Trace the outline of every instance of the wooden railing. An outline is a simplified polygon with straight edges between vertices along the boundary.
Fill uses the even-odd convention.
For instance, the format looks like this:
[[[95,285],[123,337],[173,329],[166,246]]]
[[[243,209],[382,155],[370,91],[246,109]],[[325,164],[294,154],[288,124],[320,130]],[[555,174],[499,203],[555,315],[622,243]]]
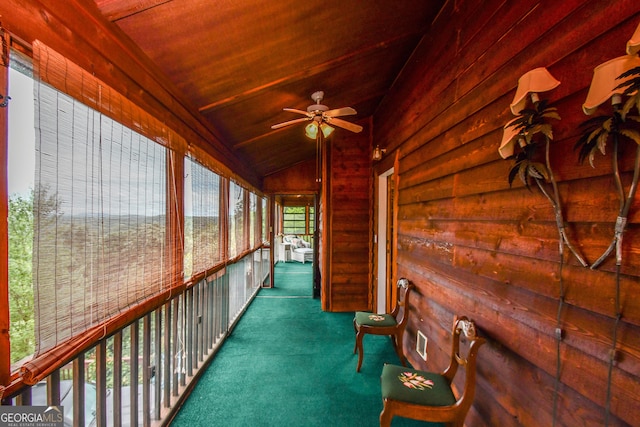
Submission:
[[[186,393],[214,355],[270,273],[270,259],[269,248],[260,248],[215,273],[199,281],[158,308],[104,339],[35,386],[23,388],[17,396],[5,400],[3,404],[38,406],[63,406],[66,426],[156,426],[169,424]]]

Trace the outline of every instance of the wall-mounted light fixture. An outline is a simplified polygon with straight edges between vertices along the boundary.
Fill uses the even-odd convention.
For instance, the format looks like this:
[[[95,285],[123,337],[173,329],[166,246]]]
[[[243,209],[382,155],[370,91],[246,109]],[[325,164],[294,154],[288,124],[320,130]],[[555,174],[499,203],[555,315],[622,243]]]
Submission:
[[[372,155],[372,159],[375,161],[377,161],[381,160],[383,155],[386,151],[386,149],[382,148],[380,148],[377,144],[373,151]]]
[[[521,76],[518,81],[518,86],[513,101],[510,106],[512,113],[517,116],[524,108],[527,102],[527,96],[531,95],[532,102],[535,103],[539,100],[537,93],[549,91],[557,87],[561,83],[553,77],[545,67],[539,67],[528,72]]]
[[[640,57],[632,55],[624,55],[626,56],[617,57],[597,66],[594,70],[592,82],[586,99],[582,107],[585,114],[590,115],[594,113],[601,104],[612,98],[612,105],[619,105],[622,100],[621,96],[626,88],[620,86],[625,80],[617,78],[622,74],[636,67],[640,67]]]
[[[553,77],[545,67],[539,67],[526,73],[519,78],[516,93],[510,107],[511,111],[515,116],[519,116],[526,106],[528,99],[529,94],[531,99],[535,105],[539,100],[538,93],[552,90],[561,83]],[[516,141],[522,148],[526,143],[517,126],[512,126],[510,121],[503,129],[503,137],[499,149],[500,156],[506,159],[513,155]]]
[[[524,143],[523,139],[520,135],[518,130],[513,126],[508,124],[503,127],[503,137],[501,143],[499,147],[499,153],[503,159],[506,159],[514,154],[514,149],[517,141],[521,147]]]

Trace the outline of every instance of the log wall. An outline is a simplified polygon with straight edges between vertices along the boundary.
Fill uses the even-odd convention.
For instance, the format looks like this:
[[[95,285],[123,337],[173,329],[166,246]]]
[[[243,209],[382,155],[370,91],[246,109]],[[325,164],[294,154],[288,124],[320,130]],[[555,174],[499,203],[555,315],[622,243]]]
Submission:
[[[511,188],[507,178],[513,163],[498,156],[503,125],[514,118],[509,108],[520,76],[531,69],[545,66],[562,85],[540,96],[556,107],[562,119],[554,124],[551,162],[559,187],[570,239],[590,264],[610,245],[619,208],[611,172],[611,146],[595,160],[595,168],[579,162],[574,146],[580,134],[579,124],[587,119],[581,109],[596,65],[625,54],[625,45],[640,22],[640,1],[488,1],[456,0],[447,3],[374,118],[373,143],[387,148],[387,156],[398,154],[398,275],[410,278],[418,286],[411,305],[411,318],[404,347],[413,365],[436,370],[444,368],[452,318],[456,313],[473,318],[489,342],[480,350],[478,385],[475,401],[467,419],[468,426],[559,426],[640,425],[640,196],[632,206],[624,239],[620,283],[621,320],[616,328],[616,261],[613,255],[595,270],[584,268],[566,251],[561,270],[557,230],[552,205],[538,190],[527,190],[517,178]],[[423,362],[414,351],[417,329],[428,336],[428,363]],[[626,158],[624,180],[628,187],[635,149],[631,143],[622,149]],[[617,336],[617,351],[609,390],[609,360],[615,332]],[[558,364],[557,316],[562,334]],[[565,290],[565,305],[559,305],[561,284]]]
[[[323,187],[322,204],[321,208],[327,224],[322,231],[323,242],[322,299],[323,310],[336,311],[351,311],[367,309],[370,305],[370,265],[371,195],[372,188],[371,169],[371,154],[372,150],[369,126],[365,126],[364,130],[356,135],[344,130],[337,130],[327,141],[328,152],[326,158],[326,179]]]

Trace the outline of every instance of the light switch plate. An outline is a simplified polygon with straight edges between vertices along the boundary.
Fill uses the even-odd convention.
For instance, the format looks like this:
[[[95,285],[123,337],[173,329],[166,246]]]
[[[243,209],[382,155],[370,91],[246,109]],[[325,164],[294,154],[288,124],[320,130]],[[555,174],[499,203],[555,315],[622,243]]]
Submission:
[[[428,340],[426,336],[420,331],[418,331],[417,334],[416,345],[416,349],[417,353],[421,356],[424,361],[427,361],[427,344]]]

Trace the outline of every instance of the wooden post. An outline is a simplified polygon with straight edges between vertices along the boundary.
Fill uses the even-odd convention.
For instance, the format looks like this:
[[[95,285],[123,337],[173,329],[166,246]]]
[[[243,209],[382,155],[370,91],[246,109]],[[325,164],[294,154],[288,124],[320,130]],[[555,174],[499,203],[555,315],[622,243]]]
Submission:
[[[9,313],[8,253],[8,175],[7,171],[8,153],[8,108],[0,108],[0,165],[3,165],[3,171],[0,175],[0,291],[0,385],[8,385],[10,378],[10,350],[9,327],[10,320]],[[0,22],[0,41],[2,48],[0,63],[0,93],[3,97],[0,102],[8,101],[9,35],[4,30]]]

